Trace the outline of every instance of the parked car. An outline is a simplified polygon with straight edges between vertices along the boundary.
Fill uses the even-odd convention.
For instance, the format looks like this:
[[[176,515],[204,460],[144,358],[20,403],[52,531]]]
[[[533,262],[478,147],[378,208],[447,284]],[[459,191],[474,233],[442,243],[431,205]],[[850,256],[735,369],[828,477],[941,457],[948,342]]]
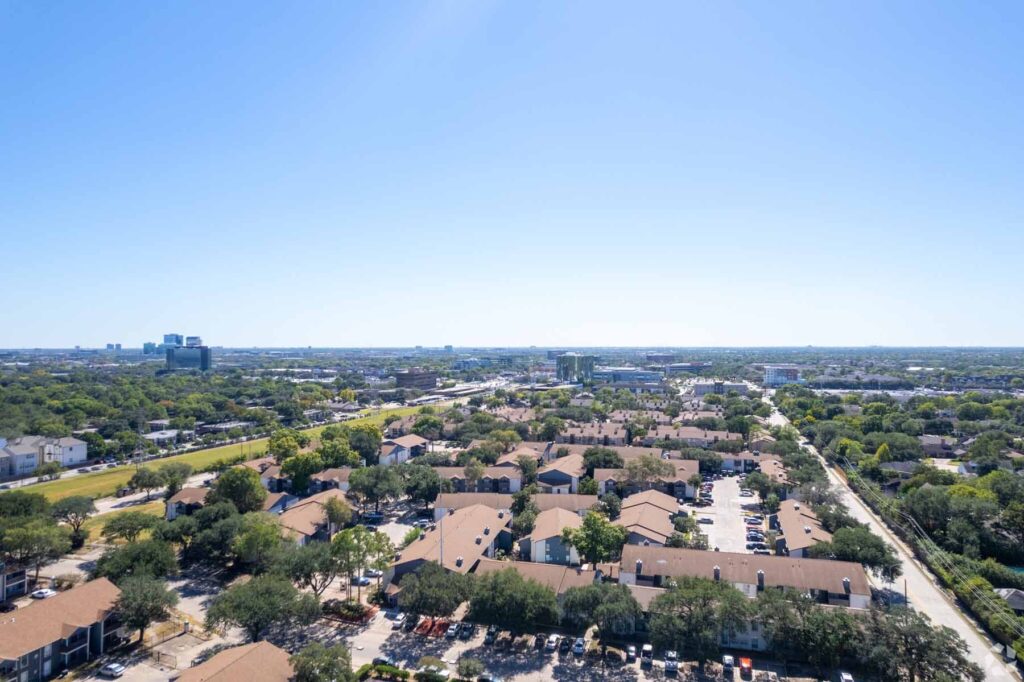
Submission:
[[[115,662],[105,664],[100,670],[99,673],[102,677],[111,678],[119,678],[126,672],[127,668],[123,664]]]
[[[351,579],[351,584],[357,586],[367,586],[371,584],[370,578],[363,576],[356,576]]]
[[[383,571],[376,569],[371,568],[364,571],[364,577],[371,578],[375,579],[383,576]]]
[[[707,517],[701,517],[696,521],[700,524],[713,524],[714,522],[713,518]]]
[[[559,654],[565,654],[569,652],[572,646],[572,642],[570,637],[561,637],[559,644]]]
[[[626,649],[626,659],[628,663],[636,662],[637,657],[637,651],[635,645],[629,644]]]
[[[396,661],[391,657],[386,655],[382,655],[377,657],[372,660],[372,664],[375,666],[380,665],[392,666],[393,668],[396,664]]]
[[[767,545],[762,542],[749,542],[745,545],[747,550],[767,550]]]
[[[12,602],[4,602],[0,604],[0,613],[7,613],[16,610],[18,607]]]
[[[550,634],[546,640],[545,649],[548,652],[553,652],[557,650],[559,642],[559,637],[555,634]]]
[[[404,624],[404,631],[409,632],[414,630],[419,623],[420,617],[415,615],[408,618]]]
[[[461,625],[457,622],[453,622],[449,627],[445,635],[447,639],[455,639],[459,634]]]
[[[545,650],[547,638],[543,634],[539,634],[534,637],[533,642],[533,648],[537,651],[541,651]]]
[[[58,593],[54,590],[49,588],[43,588],[34,591],[30,593],[30,597],[34,599],[43,599],[51,597],[56,595]]]
[[[730,655],[723,655],[722,660],[723,673],[727,674],[731,677],[734,670],[734,658]]]
[[[460,632],[460,638],[463,640],[467,640],[471,639],[475,636],[476,632],[476,625],[471,623],[463,623]]]
[[[644,644],[641,649],[640,658],[641,666],[651,667],[653,664],[653,646],[650,644]]]
[[[581,637],[575,640],[572,647],[572,651],[574,655],[581,656],[585,653],[586,648],[586,644],[584,639]]]
[[[665,652],[665,670],[666,674],[675,674],[678,672],[679,664],[677,652],[674,650],[669,650]]]
[[[367,523],[376,524],[382,523],[385,518],[384,514],[380,512],[367,512],[362,515],[362,520]]]
[[[392,623],[392,630],[400,630],[406,623],[408,619],[407,613],[402,613],[397,614]]]
[[[767,556],[771,555],[771,551],[767,549],[757,549],[753,551],[753,554],[758,555],[762,555]]]
[[[486,673],[481,675],[477,677],[477,682],[503,682],[502,678],[501,678],[496,675]]]
[[[752,662],[750,658],[740,658],[739,663],[741,679],[752,679],[753,673]]]
[[[855,682],[854,678],[851,673],[845,672],[840,672],[840,682]]]
[[[435,676],[444,679],[448,679],[450,676],[450,672],[446,669],[435,666],[426,666],[416,671],[419,677],[433,678]]]

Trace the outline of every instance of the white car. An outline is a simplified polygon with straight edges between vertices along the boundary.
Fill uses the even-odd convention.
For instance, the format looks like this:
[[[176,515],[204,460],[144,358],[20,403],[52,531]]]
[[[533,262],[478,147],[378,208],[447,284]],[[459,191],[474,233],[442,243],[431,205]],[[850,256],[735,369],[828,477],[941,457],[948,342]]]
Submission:
[[[403,613],[397,614],[392,623],[392,629],[397,630],[401,629],[405,624],[408,619],[407,614]]]
[[[840,682],[855,682],[853,675],[847,672],[840,672]]]
[[[120,663],[112,662],[105,665],[100,669],[99,673],[102,677],[115,678],[119,678],[126,672],[127,667]]]
[[[34,599],[45,599],[56,595],[58,593],[54,590],[49,588],[43,588],[34,591],[30,593],[30,597]]]
[[[545,646],[546,651],[551,652],[556,650],[559,644],[559,639],[558,635],[554,634],[550,634],[547,639]]]
[[[666,674],[678,672],[679,665],[677,652],[674,650],[668,650],[665,654],[665,670]]]

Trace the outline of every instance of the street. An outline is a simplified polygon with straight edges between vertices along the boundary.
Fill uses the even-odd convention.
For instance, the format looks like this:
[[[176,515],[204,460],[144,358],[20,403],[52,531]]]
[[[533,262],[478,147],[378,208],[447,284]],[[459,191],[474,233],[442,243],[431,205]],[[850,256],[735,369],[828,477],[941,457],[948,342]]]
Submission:
[[[804,443],[805,447],[817,456],[826,470],[832,487],[839,495],[840,499],[857,521],[867,524],[873,533],[885,539],[894,547],[901,562],[903,575],[892,588],[902,593],[905,583],[907,599],[914,608],[929,617],[936,624],[946,626],[958,632],[968,645],[970,659],[982,667],[986,680],[1008,682],[1021,679],[1019,674],[990,651],[993,643],[968,615],[955,605],[945,591],[937,583],[937,579],[914,558],[913,554],[860,499],[848,485],[828,464],[812,445]],[[789,425],[789,420],[773,406],[773,412],[769,419],[772,425]],[[770,403],[769,397],[764,397],[765,401]]]

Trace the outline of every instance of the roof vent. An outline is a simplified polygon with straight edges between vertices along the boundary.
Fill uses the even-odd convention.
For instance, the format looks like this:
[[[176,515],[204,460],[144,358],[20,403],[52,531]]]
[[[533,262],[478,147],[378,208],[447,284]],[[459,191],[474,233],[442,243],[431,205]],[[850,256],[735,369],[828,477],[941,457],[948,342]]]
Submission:
[[[419,537],[420,541],[421,540],[425,539],[426,535],[426,533],[422,531],[421,530]]]
[[[504,517],[504,511],[498,511],[498,517],[499,519],[503,519]]]
[[[490,531],[490,527],[489,526],[485,526],[483,533],[485,535],[489,535]]]
[[[448,510],[448,515],[454,515],[455,511],[455,508],[453,507]]]
[[[481,544],[482,540],[482,537],[478,535],[478,536],[475,537],[475,542],[477,545]]]
[[[810,526],[805,525],[804,528],[804,532],[809,534],[811,531],[812,530]]]
[[[643,566],[643,561],[638,559],[635,563],[635,573],[638,577],[642,574]]]
[[[757,570],[757,586],[759,591],[763,590],[765,586],[765,572],[762,570]]]
[[[799,503],[794,503],[793,507],[795,510],[799,510],[800,508],[800,507]]]
[[[721,571],[720,566],[716,565],[713,568],[714,580],[717,581],[715,582],[720,581],[721,575]]]
[[[851,581],[849,577],[844,577],[842,580],[843,586],[845,593],[850,594],[851,592]]]
[[[458,556],[455,563],[457,567],[462,567],[463,563],[464,560],[462,556]]]

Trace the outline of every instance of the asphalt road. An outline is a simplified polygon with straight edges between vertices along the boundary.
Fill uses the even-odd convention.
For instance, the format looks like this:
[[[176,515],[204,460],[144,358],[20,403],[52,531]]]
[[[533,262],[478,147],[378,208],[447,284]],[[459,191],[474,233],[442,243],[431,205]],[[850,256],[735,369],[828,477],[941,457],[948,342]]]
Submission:
[[[1020,680],[1020,675],[991,652],[992,642],[973,620],[958,607],[938,584],[937,580],[930,571],[916,560],[911,552],[860,499],[842,478],[836,474],[812,445],[804,444],[808,449],[818,456],[826,470],[833,489],[837,491],[843,503],[857,520],[868,525],[872,532],[884,538],[895,548],[903,569],[903,577],[890,587],[901,593],[905,591],[909,602],[918,611],[926,615],[936,624],[944,625],[958,632],[968,645],[970,658],[984,670],[986,681],[1009,682]],[[769,417],[772,425],[784,425],[790,422],[777,410]]]

